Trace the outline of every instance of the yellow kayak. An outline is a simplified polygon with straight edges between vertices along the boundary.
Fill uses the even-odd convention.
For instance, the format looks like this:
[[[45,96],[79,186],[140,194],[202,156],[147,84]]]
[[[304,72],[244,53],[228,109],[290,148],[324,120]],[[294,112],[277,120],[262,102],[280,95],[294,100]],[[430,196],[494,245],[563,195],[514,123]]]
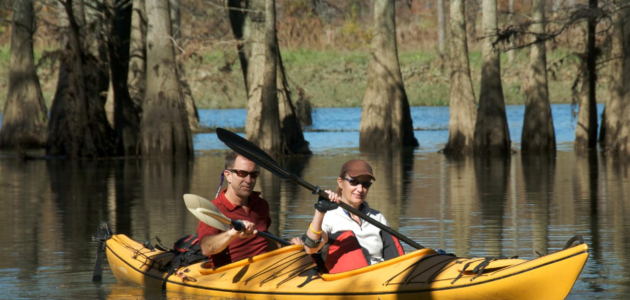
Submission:
[[[421,249],[378,264],[338,274],[319,274],[311,258],[304,252],[302,247],[293,245],[214,269],[202,262],[179,268],[171,276],[163,268],[175,256],[173,252],[150,249],[122,234],[116,234],[106,241],[106,254],[112,271],[119,282],[176,292],[202,294],[220,297],[255,299],[320,299],[324,296],[328,299],[532,299],[563,299],[567,296],[584,266],[589,254],[587,245],[580,238],[575,246],[576,237],[569,241],[563,250],[531,260],[500,258],[496,259],[476,258],[458,258],[448,255],[439,255],[432,249]]]

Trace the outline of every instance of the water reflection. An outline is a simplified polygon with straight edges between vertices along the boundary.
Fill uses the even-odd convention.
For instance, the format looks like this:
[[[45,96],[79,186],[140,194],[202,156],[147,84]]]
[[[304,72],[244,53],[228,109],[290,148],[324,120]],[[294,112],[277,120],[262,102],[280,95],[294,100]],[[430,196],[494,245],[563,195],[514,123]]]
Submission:
[[[386,155],[344,151],[301,157],[276,159],[283,167],[312,184],[334,190],[340,166],[349,159],[362,158],[371,163],[377,180],[371,188],[368,200],[373,207],[383,212],[393,228],[424,246],[444,249],[460,256],[476,256],[519,255],[525,258],[536,257],[535,251],[542,253],[558,251],[575,234],[582,234],[591,248],[591,256],[570,298],[596,298],[599,293],[606,299],[630,296],[630,263],[626,257],[630,248],[630,184],[628,168],[605,156],[576,156],[571,152],[560,152],[555,156],[524,156],[517,154],[508,160],[446,157],[440,154],[417,151],[393,152]],[[157,244],[156,236],[169,248],[178,237],[195,232],[197,220],[183,205],[182,194],[194,193],[212,200],[218,185],[226,151],[199,152],[194,161],[142,161],[138,160],[76,161],[28,161],[0,158],[0,239],[6,258],[0,261],[0,287],[6,295],[27,298],[75,298],[79,299],[145,297],[178,298],[182,296],[120,287],[109,271],[105,271],[103,285],[96,287],[90,282],[97,245],[89,241],[99,222],[105,219],[117,233],[125,233],[137,240],[148,240]],[[300,236],[308,227],[316,197],[306,189],[263,172],[256,187],[270,203],[272,218],[271,232],[285,238]]]
[[[475,176],[477,185],[478,198],[480,203],[481,233],[474,235],[472,240],[479,246],[485,246],[484,252],[497,256],[501,254],[501,246],[503,226],[504,208],[508,188],[510,169],[510,158],[497,157],[491,158],[479,157],[474,159]]]
[[[448,195],[446,199],[450,202],[450,206],[442,207],[445,211],[447,207],[452,215],[454,230],[452,238],[454,243],[454,247],[450,247],[457,256],[467,256],[471,251],[471,238],[473,226],[479,225],[479,219],[474,216],[475,212],[479,211],[480,204],[477,197],[473,196],[477,194],[477,186],[475,178],[474,159],[470,157],[448,158],[445,155],[443,164],[445,169],[443,177],[447,178],[443,188]],[[444,249],[450,249],[444,245]]]
[[[527,206],[531,207],[529,211],[533,232],[532,249],[542,254],[547,254],[549,245],[548,239],[549,235],[548,229],[550,209],[550,201],[553,196],[555,173],[555,155],[537,154],[521,155],[525,202]]]

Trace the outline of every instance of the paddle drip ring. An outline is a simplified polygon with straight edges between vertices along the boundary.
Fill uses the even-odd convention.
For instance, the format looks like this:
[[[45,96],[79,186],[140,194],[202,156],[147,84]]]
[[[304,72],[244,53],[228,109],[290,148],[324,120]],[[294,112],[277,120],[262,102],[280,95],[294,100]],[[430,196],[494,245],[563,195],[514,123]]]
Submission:
[[[311,193],[314,195],[318,195],[321,190],[319,186],[315,186],[315,190]]]

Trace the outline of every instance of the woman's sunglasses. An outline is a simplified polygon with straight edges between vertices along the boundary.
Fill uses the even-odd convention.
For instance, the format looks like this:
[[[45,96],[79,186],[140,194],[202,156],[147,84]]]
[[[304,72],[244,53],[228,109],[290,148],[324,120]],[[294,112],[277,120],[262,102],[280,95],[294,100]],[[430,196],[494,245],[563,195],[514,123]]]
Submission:
[[[373,183],[374,182],[368,181],[360,181],[354,178],[341,178],[349,182],[351,186],[356,186],[359,184],[361,184],[363,188],[370,188]]]
[[[243,178],[247,177],[249,174],[253,180],[254,179],[258,177],[260,173],[259,171],[254,171],[250,172],[243,170],[230,169],[228,171],[233,172],[231,173],[236,173],[237,176]]]

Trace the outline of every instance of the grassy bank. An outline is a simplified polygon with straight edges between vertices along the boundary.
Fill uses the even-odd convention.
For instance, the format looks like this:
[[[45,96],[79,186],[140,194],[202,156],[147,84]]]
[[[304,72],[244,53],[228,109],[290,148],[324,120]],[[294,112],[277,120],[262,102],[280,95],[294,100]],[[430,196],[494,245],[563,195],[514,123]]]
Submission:
[[[352,107],[361,105],[366,85],[369,60],[369,51],[315,51],[300,49],[298,50],[284,50],[282,54],[283,60],[296,101],[297,99],[296,87],[302,88],[315,107]],[[204,53],[203,56],[185,62],[186,74],[199,108],[246,108],[246,97],[242,75],[236,52],[217,52]],[[407,95],[412,106],[434,106],[449,105],[449,76],[446,62],[433,52],[423,51],[400,52],[399,57]],[[548,53],[549,75],[549,90],[552,103],[571,103],[571,90],[577,71],[577,58],[562,49]],[[507,62],[506,55],[502,53],[502,77],[506,104],[523,104],[525,100],[522,86],[526,77],[528,65],[528,51],[522,50],[517,55],[516,61],[511,64]],[[0,50],[0,88],[0,109],[4,109],[4,104],[8,82],[9,46],[2,46]],[[56,75],[50,76],[50,70],[40,70],[45,99],[49,106],[56,84]],[[470,60],[474,86],[478,98],[481,66],[481,55],[479,51],[471,51]],[[598,99],[605,99],[606,92],[604,83],[600,83],[598,91]],[[36,57],[41,57],[41,51],[37,51]]]

